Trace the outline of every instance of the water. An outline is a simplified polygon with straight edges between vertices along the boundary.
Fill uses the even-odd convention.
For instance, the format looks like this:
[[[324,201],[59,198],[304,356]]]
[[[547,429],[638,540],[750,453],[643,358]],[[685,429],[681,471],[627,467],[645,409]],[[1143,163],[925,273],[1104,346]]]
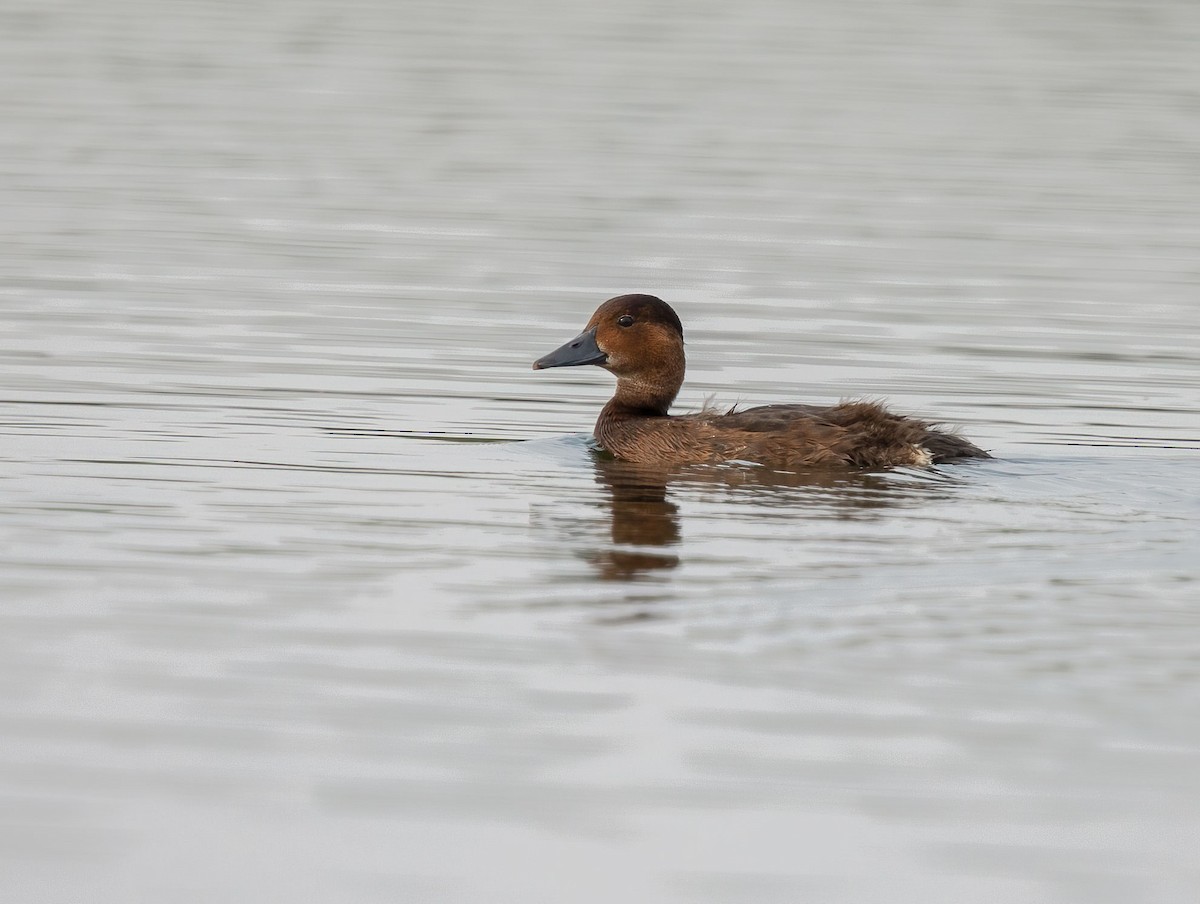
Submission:
[[[0,499],[0,886],[5,900],[652,901],[1190,902],[1200,893],[1200,667],[1197,663],[1200,460],[1198,100],[1200,8],[1183,2],[980,5],[784,3],[548,7],[541,4],[83,4],[66,1],[0,10],[0,311]],[[677,305],[687,328],[690,368],[680,407],[873,397],[959,425],[997,460],[931,471],[803,477],[704,467],[669,477],[592,456],[584,438],[612,383],[597,369],[532,373],[529,362],[576,333],[601,299],[625,291],[654,291]]]

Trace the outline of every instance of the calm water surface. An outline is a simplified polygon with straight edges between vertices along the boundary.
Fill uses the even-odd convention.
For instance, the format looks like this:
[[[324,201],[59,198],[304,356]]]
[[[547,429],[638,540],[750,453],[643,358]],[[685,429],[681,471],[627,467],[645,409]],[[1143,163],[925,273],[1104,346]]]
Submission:
[[[87,4],[11,3],[0,12],[0,500],[0,887],[5,901],[1022,902],[1194,902],[1200,894],[1200,353],[1199,7],[1190,2],[1002,4],[753,2],[735,7],[626,3],[581,9],[490,3]],[[690,372],[679,407],[876,397],[959,425],[997,459],[936,470],[841,476],[702,467],[668,475],[595,457],[585,438],[612,382],[596,368],[533,374],[529,362],[576,333],[600,300],[623,291],[654,291],[677,305],[688,331]]]

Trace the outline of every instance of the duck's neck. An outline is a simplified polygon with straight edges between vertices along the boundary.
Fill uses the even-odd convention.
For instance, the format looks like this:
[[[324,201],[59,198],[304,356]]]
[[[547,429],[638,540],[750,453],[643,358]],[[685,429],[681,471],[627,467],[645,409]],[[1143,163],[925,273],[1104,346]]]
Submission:
[[[595,426],[594,433],[601,446],[616,457],[636,461],[643,460],[643,428],[667,419],[669,408],[680,387],[681,379],[673,382],[647,381],[626,377],[619,378],[615,395],[602,409]]]
[[[673,374],[657,374],[648,379],[642,375],[619,377],[613,398],[604,407],[601,417],[620,419],[635,417],[665,417],[682,384],[682,374]]]

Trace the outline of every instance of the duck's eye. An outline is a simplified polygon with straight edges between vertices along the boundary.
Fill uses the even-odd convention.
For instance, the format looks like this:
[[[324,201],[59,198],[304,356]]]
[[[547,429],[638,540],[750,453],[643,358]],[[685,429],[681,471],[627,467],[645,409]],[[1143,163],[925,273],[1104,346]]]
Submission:
[[[633,325],[636,319],[632,315],[626,314],[618,318],[617,322],[619,326],[627,328]]]

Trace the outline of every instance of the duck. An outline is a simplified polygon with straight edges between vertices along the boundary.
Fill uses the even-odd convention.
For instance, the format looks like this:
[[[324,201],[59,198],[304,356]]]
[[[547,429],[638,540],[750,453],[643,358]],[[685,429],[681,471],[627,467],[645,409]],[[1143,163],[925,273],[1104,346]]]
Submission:
[[[834,405],[775,404],[741,410],[723,410],[707,405],[699,412],[671,416],[669,410],[683,385],[685,370],[684,330],[677,312],[661,298],[646,294],[624,294],[602,302],[579,335],[533,363],[533,370],[590,365],[602,367],[618,379],[614,395],[601,410],[593,434],[600,448],[621,461],[670,466],[740,461],[780,469],[824,467],[883,469],[901,466],[918,467],[992,457],[966,438],[929,421],[894,413],[877,401],[844,401]]]

